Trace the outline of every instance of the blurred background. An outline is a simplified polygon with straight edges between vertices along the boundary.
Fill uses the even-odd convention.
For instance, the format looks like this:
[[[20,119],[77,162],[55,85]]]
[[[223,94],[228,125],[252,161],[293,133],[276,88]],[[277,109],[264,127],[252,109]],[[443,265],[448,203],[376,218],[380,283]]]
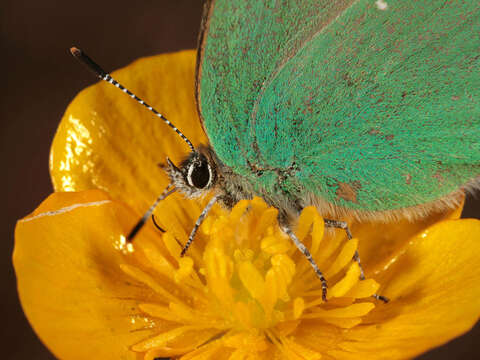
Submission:
[[[59,121],[67,105],[81,89],[95,82],[94,77],[69,55],[68,50],[73,44],[81,47],[108,71],[123,67],[139,57],[190,48],[195,48],[203,3],[199,0],[92,1],[44,0],[39,1],[23,0],[1,0],[0,5],[0,45],[2,68],[2,84],[0,100],[1,130],[1,160],[5,173],[1,178],[2,188],[6,190],[1,220],[1,267],[0,274],[3,286],[0,319],[4,319],[0,331],[0,343],[2,347],[2,359],[28,359],[45,360],[54,358],[38,339],[27,322],[18,301],[15,276],[11,262],[15,222],[35,209],[38,204],[52,192],[48,169],[49,148]],[[480,358],[480,325],[472,331],[448,344],[421,356],[420,360],[447,359],[469,359]],[[469,198],[464,213],[465,217],[480,217],[480,203]]]

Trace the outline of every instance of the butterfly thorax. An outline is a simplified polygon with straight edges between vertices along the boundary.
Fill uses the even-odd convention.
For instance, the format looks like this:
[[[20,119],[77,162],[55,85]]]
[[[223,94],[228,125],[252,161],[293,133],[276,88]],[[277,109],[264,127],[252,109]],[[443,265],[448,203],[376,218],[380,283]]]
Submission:
[[[287,185],[294,176],[294,168],[277,169],[271,168],[256,168],[247,176],[239,174],[220,160],[210,146],[201,146],[190,154],[178,167],[168,158],[167,172],[171,182],[179,192],[183,193],[188,198],[196,198],[204,195],[209,192],[213,192],[220,204],[229,210],[241,200],[251,199],[255,196],[262,197],[268,204],[277,208],[281,217],[286,219],[295,218],[306,204],[304,204],[300,193],[290,192]],[[272,179],[272,181],[265,181],[265,179]]]

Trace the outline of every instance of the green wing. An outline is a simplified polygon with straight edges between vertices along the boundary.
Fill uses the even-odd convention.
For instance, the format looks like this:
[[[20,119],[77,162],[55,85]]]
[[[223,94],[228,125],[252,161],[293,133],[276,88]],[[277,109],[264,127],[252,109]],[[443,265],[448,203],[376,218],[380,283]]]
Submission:
[[[450,193],[480,175],[480,4],[476,1],[246,1],[237,2],[216,0],[211,10],[202,56],[199,101],[206,131],[219,158],[236,172],[246,177],[258,189],[263,188],[267,193],[299,198],[314,194],[331,203],[358,210],[392,210],[430,202]]]

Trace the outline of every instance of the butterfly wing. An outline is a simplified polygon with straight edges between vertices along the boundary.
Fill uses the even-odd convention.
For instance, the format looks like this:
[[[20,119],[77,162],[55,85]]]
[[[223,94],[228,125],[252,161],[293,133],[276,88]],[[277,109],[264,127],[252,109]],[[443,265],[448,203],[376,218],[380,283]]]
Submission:
[[[475,1],[338,1],[278,2],[270,7],[268,2],[249,1],[242,4],[216,0],[212,11],[204,51],[200,83],[200,103],[206,129],[214,148],[221,160],[271,193],[281,193],[285,196],[304,197],[312,194],[330,203],[351,209],[377,211],[400,209],[437,200],[480,175],[480,4]],[[265,169],[260,176],[252,174],[252,164],[259,169]]]
[[[281,2],[212,0],[207,3],[202,24],[199,53],[197,61],[197,100],[204,127],[217,154],[224,163],[243,175],[248,175],[251,171],[246,162],[246,154],[251,151],[252,112],[266,79],[270,77],[288,56],[290,52],[314,34],[317,27],[324,26],[341,13],[342,9],[348,6],[347,1],[342,8],[328,0],[324,1],[285,1]]]

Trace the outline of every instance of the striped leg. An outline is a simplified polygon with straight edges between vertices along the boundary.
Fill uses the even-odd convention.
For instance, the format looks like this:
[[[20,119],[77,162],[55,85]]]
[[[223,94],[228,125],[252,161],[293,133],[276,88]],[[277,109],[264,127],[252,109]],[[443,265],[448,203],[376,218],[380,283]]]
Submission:
[[[341,229],[345,230],[348,240],[351,240],[353,237],[347,223],[343,221],[324,219],[325,226],[330,227]],[[360,280],[365,280],[364,270],[363,269],[358,251],[359,250],[356,250],[353,259],[358,263],[360,270]]]
[[[322,285],[322,297],[323,301],[327,301],[327,290],[328,286],[325,278],[320,270],[317,265],[309,251],[301,241],[297,237],[290,228],[286,226],[282,226],[282,230],[287,234],[294,243],[299,251],[306,257],[316,274],[320,280]]]
[[[191,232],[188,240],[181,252],[180,256],[183,257],[187,251],[193,241],[197,231],[200,226],[204,220],[210,210],[213,206],[217,200],[217,197],[213,197],[210,201],[205,207],[197,220],[194,227]]]
[[[325,226],[345,230],[348,240],[351,240],[353,237],[347,223],[345,221],[341,221],[326,219],[324,219]],[[358,250],[356,250],[354,255],[353,258],[358,264],[360,269],[360,280],[365,280],[365,277],[363,268],[361,263],[360,256]],[[371,296],[377,300],[380,300],[386,303],[390,301],[387,297],[376,294],[375,294]]]

